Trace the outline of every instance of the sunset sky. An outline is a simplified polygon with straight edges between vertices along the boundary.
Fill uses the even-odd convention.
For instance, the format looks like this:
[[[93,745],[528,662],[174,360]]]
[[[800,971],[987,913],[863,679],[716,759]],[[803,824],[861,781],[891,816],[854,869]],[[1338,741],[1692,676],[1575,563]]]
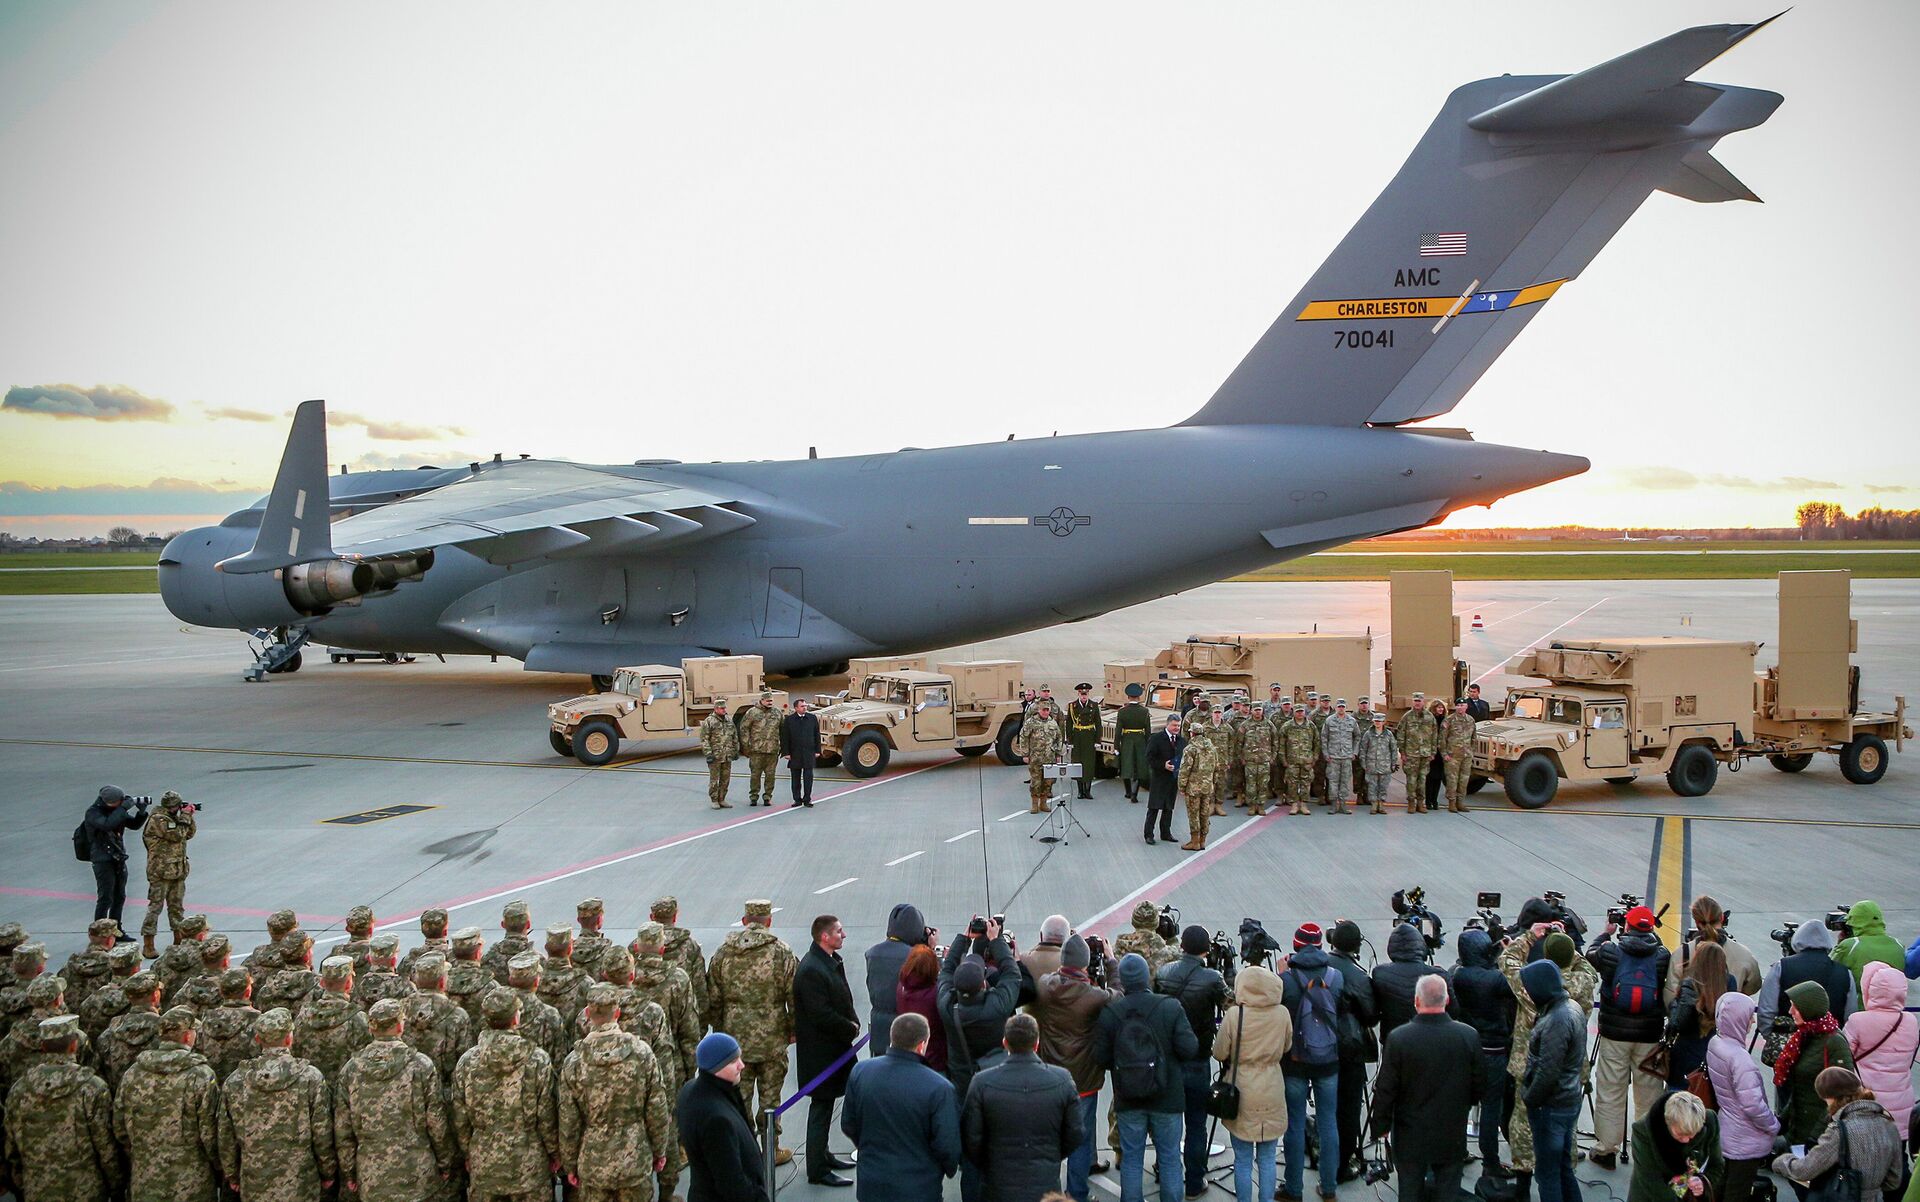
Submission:
[[[270,481],[294,402],[329,399],[333,459],[359,466],[459,462],[504,451],[589,461],[790,457],[1166,425],[1197,410],[1393,173],[1454,85],[1486,75],[1579,70],[1691,24],[1760,19],[1768,10],[1673,2],[1472,6],[1210,4],[176,5],[0,5],[0,276],[0,529],[23,535],[173,528],[250,503]],[[1484,440],[1588,454],[1593,472],[1454,519],[1476,525],[1786,525],[1801,499],[1920,508],[1919,423],[1907,337],[1920,84],[1920,4],[1803,5],[1699,75],[1786,94],[1769,123],[1723,141],[1716,155],[1767,203],[1706,206],[1659,194],[1531,326],[1448,419]]]

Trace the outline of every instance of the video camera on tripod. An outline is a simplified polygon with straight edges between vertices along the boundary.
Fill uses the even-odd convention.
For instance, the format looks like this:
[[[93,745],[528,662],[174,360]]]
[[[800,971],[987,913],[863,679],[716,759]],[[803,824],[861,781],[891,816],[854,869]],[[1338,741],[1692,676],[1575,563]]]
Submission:
[[[1243,919],[1238,932],[1240,940],[1240,959],[1248,965],[1258,965],[1271,968],[1274,956],[1284,950],[1279,941],[1269,934],[1259,920],[1248,917]]]
[[[1180,933],[1180,911],[1171,904],[1161,906],[1156,923],[1156,931],[1161,938],[1171,943],[1177,944]]]
[[[1402,924],[1413,926],[1420,931],[1425,947],[1425,958],[1431,962],[1434,953],[1444,945],[1443,928],[1440,918],[1424,905],[1425,894],[1423,887],[1415,886],[1408,889],[1396,891],[1391,900],[1392,908]]]
[[[1849,904],[1831,909],[1822,919],[1822,925],[1844,940],[1854,936],[1847,918],[1853,906]],[[1794,954],[1795,950],[1791,942],[1802,923],[1788,922],[1769,933],[1780,947],[1783,956]]]
[[[1508,931],[1497,911],[1502,902],[1502,895],[1498,892],[1481,891],[1477,894],[1475,915],[1464,923],[1464,929],[1484,931],[1496,946],[1504,943],[1508,937]]]

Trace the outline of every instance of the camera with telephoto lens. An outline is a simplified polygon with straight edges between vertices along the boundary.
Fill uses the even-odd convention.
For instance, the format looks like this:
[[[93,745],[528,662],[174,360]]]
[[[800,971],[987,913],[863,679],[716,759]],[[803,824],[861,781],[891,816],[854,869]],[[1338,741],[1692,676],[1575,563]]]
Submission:
[[[1108,948],[1104,939],[1098,935],[1090,934],[1085,937],[1089,961],[1087,971],[1092,984],[1103,989],[1107,987],[1106,964],[1108,956]]]
[[[1618,928],[1625,924],[1625,917],[1628,910],[1642,905],[1643,900],[1640,896],[1629,893],[1623,893],[1618,896],[1616,905],[1609,907],[1606,913],[1608,925]]]
[[[1587,925],[1581,917],[1566,904],[1566,896],[1563,891],[1547,890],[1542,893],[1541,899],[1547,906],[1549,913],[1547,921],[1560,922],[1567,934],[1575,940],[1576,944],[1584,946],[1586,942]]]
[[[1204,957],[1207,967],[1224,975],[1232,973],[1235,957],[1234,948],[1224,931],[1215,931]]]
[[[1824,917],[1823,922],[1826,928],[1835,933],[1843,940],[1853,938],[1854,934],[1850,925],[1849,916],[1853,904],[1846,904],[1829,911]]]
[[[1425,946],[1426,958],[1430,961],[1434,952],[1444,945],[1442,922],[1438,916],[1424,905],[1425,892],[1422,887],[1416,886],[1409,889],[1395,891],[1390,903],[1401,923],[1412,926],[1419,930]]]
[[[967,935],[971,938],[984,938],[988,931],[988,920],[985,916],[975,915],[970,919],[967,929]]]
[[[1250,965],[1270,965],[1275,954],[1282,951],[1282,945],[1265,930],[1261,922],[1250,917],[1244,919],[1239,928],[1240,956],[1243,962]]]
[[[1176,942],[1180,934],[1180,911],[1170,903],[1160,908],[1156,929],[1161,938],[1170,942]]]
[[[1783,956],[1794,954],[1793,940],[1798,929],[1801,924],[1796,922],[1784,922],[1781,928],[1775,929],[1770,932],[1770,937],[1780,946]]]

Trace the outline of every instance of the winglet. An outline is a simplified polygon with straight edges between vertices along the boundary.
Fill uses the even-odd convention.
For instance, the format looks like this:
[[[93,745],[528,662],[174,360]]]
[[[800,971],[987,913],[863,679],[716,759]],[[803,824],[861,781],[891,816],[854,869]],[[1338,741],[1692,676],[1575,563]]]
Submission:
[[[298,405],[275,480],[252,550],[219,562],[216,570],[240,575],[278,570],[298,564],[335,558],[331,547],[325,401],[311,400]]]

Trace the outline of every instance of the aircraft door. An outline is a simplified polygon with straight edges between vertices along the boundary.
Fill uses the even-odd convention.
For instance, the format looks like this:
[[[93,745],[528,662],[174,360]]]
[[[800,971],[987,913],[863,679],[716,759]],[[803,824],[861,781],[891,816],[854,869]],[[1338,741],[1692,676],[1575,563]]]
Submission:
[[[1585,763],[1590,768],[1624,768],[1628,766],[1629,750],[1623,703],[1588,704],[1585,708]]]
[[[762,636],[769,638],[796,638],[800,636],[804,610],[803,569],[791,567],[770,567],[767,572],[767,584]]]
[[[916,685],[913,695],[913,728],[915,741],[919,743],[949,743],[955,738],[955,724],[952,700],[952,686],[948,684]]]
[[[683,676],[677,674],[648,676],[643,679],[642,715],[642,730],[649,732],[664,732],[685,731],[686,723]]]

